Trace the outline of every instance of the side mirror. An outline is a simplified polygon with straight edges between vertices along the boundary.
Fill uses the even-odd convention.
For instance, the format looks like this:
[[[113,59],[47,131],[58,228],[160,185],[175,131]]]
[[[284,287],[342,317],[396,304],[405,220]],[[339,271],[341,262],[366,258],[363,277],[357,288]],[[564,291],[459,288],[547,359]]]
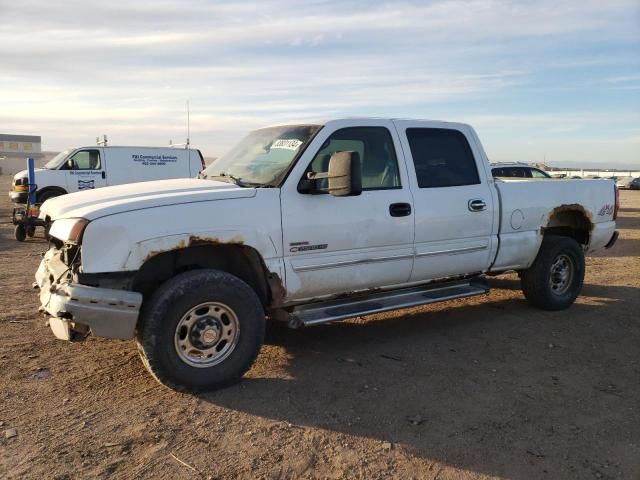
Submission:
[[[67,169],[72,170],[76,167],[75,166],[73,159],[68,159],[66,163],[67,163]]]
[[[362,190],[362,179],[360,159],[358,153],[354,151],[335,152],[330,158],[328,172],[310,172],[306,175],[309,180],[328,179],[328,192],[334,196],[356,196],[361,194]]]

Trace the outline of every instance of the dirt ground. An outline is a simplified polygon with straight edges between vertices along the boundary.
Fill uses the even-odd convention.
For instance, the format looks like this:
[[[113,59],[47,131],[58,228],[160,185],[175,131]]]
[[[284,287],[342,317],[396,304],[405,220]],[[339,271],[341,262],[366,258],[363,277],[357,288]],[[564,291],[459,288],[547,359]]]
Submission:
[[[92,479],[97,478],[211,479],[360,478],[472,479],[489,478],[539,479],[640,479],[640,191],[621,192],[620,241],[611,251],[589,258],[583,294],[570,310],[552,313],[536,310],[526,305],[515,275],[496,278],[490,295],[299,330],[273,329],[255,365],[240,384],[219,392],[195,396],[175,393],[154,382],[139,360],[134,343],[91,338],[82,344],[56,340],[37,311],[37,296],[30,284],[47,242],[40,236],[21,244],[14,240],[8,199],[9,177],[0,177],[0,478]]]

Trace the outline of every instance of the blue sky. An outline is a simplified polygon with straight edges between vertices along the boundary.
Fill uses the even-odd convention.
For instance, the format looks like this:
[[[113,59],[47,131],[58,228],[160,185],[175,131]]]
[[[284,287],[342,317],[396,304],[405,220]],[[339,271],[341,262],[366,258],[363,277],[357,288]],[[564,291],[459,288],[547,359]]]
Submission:
[[[640,0],[519,2],[490,0],[429,2],[297,1],[234,2],[149,0],[131,2],[0,0],[0,131],[43,135],[43,146],[50,151],[92,142],[105,132],[114,144],[165,144],[185,141],[185,100],[191,100],[191,141],[209,157],[221,154],[249,129],[282,121],[361,115],[442,119],[470,122],[477,130],[492,161],[543,161],[556,165],[580,164],[640,169]]]

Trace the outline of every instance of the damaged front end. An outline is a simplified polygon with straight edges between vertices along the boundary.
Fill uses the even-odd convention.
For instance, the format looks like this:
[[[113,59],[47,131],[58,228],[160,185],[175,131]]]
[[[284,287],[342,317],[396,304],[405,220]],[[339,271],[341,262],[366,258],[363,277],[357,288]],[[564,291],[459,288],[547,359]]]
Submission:
[[[90,333],[98,336],[122,339],[133,338],[142,300],[142,294],[126,290],[96,287],[77,283],[82,276],[79,272],[80,268],[80,245],[67,243],[57,242],[45,255],[37,271],[35,286],[40,289],[41,310],[50,316],[49,325],[56,337],[63,340],[74,340],[83,339]]]

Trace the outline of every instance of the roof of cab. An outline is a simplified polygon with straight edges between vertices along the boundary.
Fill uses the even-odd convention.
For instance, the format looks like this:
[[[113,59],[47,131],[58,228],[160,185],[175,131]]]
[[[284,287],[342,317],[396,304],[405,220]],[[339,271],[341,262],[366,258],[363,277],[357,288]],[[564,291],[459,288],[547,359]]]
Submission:
[[[367,121],[385,120],[386,121],[405,121],[457,125],[468,125],[461,122],[454,122],[434,119],[412,118],[390,117],[360,116],[352,116],[350,117],[302,119],[287,121],[266,125],[257,129],[264,128],[295,125],[326,125],[329,123],[334,123],[346,121],[352,121],[356,120]]]

